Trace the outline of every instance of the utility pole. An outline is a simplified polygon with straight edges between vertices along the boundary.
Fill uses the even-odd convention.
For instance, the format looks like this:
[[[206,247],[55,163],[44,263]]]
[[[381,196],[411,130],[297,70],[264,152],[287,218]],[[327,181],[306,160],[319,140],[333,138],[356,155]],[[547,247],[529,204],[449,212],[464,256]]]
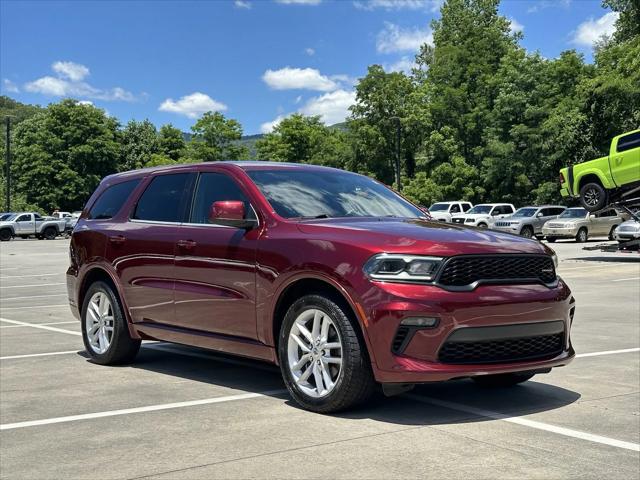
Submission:
[[[6,184],[5,188],[6,198],[6,210],[7,212],[11,211],[11,199],[10,195],[11,189],[11,158],[10,143],[11,145],[10,135],[11,125],[10,116],[5,116],[6,126],[6,145],[5,152],[6,174]]]
[[[401,192],[402,188],[401,183],[400,160],[401,140],[401,127],[400,118],[396,116],[390,118],[394,123],[396,128],[395,149],[395,173],[396,187],[398,192]]]

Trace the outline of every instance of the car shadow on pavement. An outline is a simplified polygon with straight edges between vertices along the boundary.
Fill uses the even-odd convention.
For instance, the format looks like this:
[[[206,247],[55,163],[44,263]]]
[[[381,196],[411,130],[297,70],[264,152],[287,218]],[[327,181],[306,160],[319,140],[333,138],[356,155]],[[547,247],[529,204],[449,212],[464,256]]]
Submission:
[[[330,415],[337,418],[352,419],[367,419],[394,424],[419,426],[474,422],[492,420],[491,416],[483,415],[477,411],[495,412],[502,415],[517,416],[557,409],[577,401],[580,397],[579,393],[563,388],[533,380],[514,387],[489,389],[480,387],[470,380],[458,380],[420,385],[407,394],[387,398],[379,392],[367,403],[346,412]],[[278,367],[262,362],[230,356],[202,349],[168,344],[152,344],[143,346],[136,362],[129,367],[140,369],[249,393],[261,393],[285,390]],[[280,393],[266,393],[266,395],[285,400],[286,404],[300,413],[304,411],[284,392]],[[543,379],[544,375],[535,378]]]

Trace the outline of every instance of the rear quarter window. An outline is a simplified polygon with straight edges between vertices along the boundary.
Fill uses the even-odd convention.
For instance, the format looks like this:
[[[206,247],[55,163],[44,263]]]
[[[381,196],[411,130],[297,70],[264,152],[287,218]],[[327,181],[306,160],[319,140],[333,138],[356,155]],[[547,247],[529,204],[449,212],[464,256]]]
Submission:
[[[192,174],[188,173],[179,173],[175,174],[165,174],[154,177],[138,200],[134,214],[132,218],[136,220],[177,223],[184,221],[185,207],[185,198],[189,187]]]
[[[88,214],[88,219],[110,219],[118,213],[132,192],[139,183],[141,179],[135,179],[116,184],[108,187],[102,193],[91,208]]]

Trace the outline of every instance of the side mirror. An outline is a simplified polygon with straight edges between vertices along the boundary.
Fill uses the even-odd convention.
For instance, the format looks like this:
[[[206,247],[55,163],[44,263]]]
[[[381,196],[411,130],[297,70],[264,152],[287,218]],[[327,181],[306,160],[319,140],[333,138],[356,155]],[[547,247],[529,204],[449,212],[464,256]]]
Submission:
[[[257,222],[255,220],[245,219],[245,210],[243,201],[216,201],[211,205],[209,213],[209,219],[210,223],[215,224],[229,226],[238,228],[249,229],[254,228]]]
[[[588,218],[590,221],[595,219],[597,218],[595,214],[589,214]]]

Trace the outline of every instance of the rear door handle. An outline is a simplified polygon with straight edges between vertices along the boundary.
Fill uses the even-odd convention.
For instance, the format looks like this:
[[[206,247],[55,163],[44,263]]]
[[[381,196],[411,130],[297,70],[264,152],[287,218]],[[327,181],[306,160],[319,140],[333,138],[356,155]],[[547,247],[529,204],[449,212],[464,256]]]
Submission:
[[[109,237],[109,241],[110,243],[120,245],[125,243],[126,239],[124,236],[120,235],[114,235],[116,236],[111,236]]]
[[[196,247],[197,243],[195,241],[191,240],[179,240],[177,243],[178,247],[188,250],[191,250]]]

